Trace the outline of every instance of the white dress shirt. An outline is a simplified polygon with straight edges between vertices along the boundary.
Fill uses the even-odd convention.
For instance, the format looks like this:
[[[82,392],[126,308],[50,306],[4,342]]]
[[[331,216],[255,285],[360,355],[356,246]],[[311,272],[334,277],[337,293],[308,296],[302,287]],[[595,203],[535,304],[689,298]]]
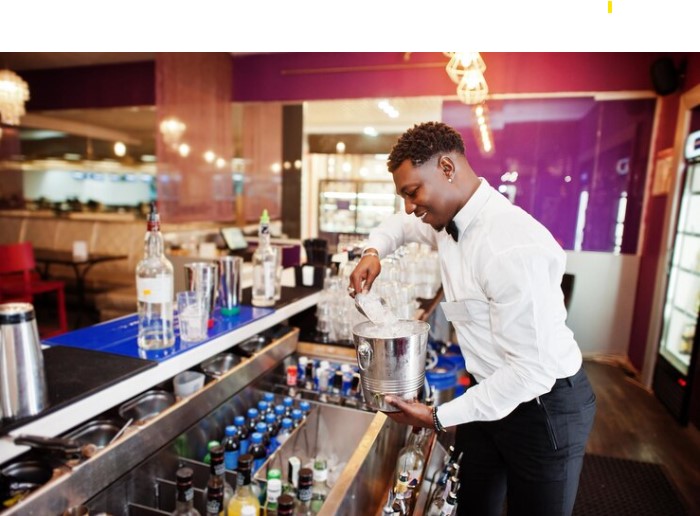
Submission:
[[[480,186],[454,219],[459,231],[458,243],[445,230],[438,232],[415,216],[402,213],[393,215],[370,233],[368,247],[376,248],[382,257],[392,252],[399,246],[411,241],[427,243],[437,248],[440,261],[442,281],[446,301],[443,305],[446,316],[454,325],[467,369],[479,382],[462,395],[440,406],[437,413],[440,421],[446,427],[473,421],[501,420],[520,404],[550,391],[556,379],[569,377],[578,371],[582,363],[581,353],[571,331],[565,324],[566,314],[561,287],[562,276],[565,271],[565,253],[547,229],[522,209],[513,205],[482,178]]]

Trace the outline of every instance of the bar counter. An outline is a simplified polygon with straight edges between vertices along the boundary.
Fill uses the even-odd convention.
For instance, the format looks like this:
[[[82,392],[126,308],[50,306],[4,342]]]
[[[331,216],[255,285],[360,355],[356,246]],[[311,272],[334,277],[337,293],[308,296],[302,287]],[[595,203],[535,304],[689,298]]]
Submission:
[[[0,438],[0,464],[3,464],[28,450],[27,446],[18,446],[13,443],[13,436],[28,434],[49,437],[57,436],[78,425],[128,400],[152,387],[170,379],[177,374],[195,366],[209,358],[263,331],[316,304],[320,295],[319,291],[311,289],[302,289],[306,291],[300,296],[298,291],[294,300],[287,303],[282,302],[274,309],[253,309],[254,317],[247,323],[230,330],[223,329],[202,343],[183,350],[174,355],[159,359],[155,366],[108,387],[66,406],[35,418],[23,425],[12,429],[9,434]],[[80,346],[81,342],[76,341],[84,334],[83,329],[60,336],[57,343],[64,344],[73,340],[73,344]],[[96,329],[116,321],[111,321],[91,328]],[[108,342],[103,342],[106,351],[110,351]],[[65,371],[69,376],[72,371]],[[135,338],[132,344],[136,347]],[[298,289],[283,289],[287,291]]]

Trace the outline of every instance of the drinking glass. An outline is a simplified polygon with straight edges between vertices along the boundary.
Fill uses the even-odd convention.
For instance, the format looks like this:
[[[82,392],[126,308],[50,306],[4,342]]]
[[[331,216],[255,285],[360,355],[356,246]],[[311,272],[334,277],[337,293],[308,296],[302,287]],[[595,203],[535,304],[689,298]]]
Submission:
[[[209,314],[208,303],[208,299],[200,295],[195,291],[186,291],[177,293],[178,318],[179,322],[181,340],[187,342],[195,342],[203,340],[207,337],[207,330]]]

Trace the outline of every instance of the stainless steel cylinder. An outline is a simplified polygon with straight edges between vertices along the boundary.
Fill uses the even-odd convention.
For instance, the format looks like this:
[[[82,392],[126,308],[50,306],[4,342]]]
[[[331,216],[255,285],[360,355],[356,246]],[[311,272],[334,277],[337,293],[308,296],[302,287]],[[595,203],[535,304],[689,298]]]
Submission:
[[[377,337],[377,326],[370,322],[363,322],[353,327],[353,336],[362,383],[362,388],[366,403],[371,407],[384,412],[397,412],[396,408],[386,403],[384,399],[386,395],[395,396],[409,402],[418,400],[424,384],[429,324],[421,321],[399,321],[408,329],[400,335]]]
[[[3,417],[8,419],[21,418],[36,415],[48,406],[48,400],[43,359],[33,306],[28,303],[8,303],[0,305],[0,403]]]
[[[241,269],[243,261],[242,257],[230,256],[220,257],[218,262],[219,268],[219,296],[222,315],[233,315],[239,312],[239,307],[241,300]]]
[[[213,318],[215,304],[218,291],[218,264],[211,262],[193,262],[184,265],[185,276],[185,280],[188,290],[194,291],[207,298],[210,317]]]

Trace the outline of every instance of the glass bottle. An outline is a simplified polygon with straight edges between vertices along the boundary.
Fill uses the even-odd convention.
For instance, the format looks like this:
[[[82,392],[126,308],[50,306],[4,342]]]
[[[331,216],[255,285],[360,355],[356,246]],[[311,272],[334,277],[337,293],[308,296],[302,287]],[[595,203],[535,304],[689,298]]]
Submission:
[[[224,514],[224,508],[226,507],[224,504],[224,490],[222,485],[216,486],[207,486],[206,507],[206,516],[219,516]]]
[[[414,427],[408,439],[406,446],[400,450],[397,461],[396,470],[397,477],[401,471],[406,471],[409,477],[408,480],[409,488],[414,489],[418,487],[421,483],[425,459],[423,451],[423,442],[428,430]]]
[[[237,481],[237,488],[233,497],[228,505],[227,516],[241,516],[243,507],[248,506],[255,507],[256,515],[260,508],[260,503],[257,496],[254,494],[251,483],[253,456],[249,454],[242,454],[239,458]]]
[[[249,449],[249,453],[253,458],[252,474],[258,471],[265,461],[267,454],[263,442],[263,438],[262,434],[256,432],[251,435],[251,443]]]
[[[311,516],[314,514],[311,509],[311,503],[313,480],[313,473],[311,469],[307,468],[302,468],[299,472],[299,477],[295,512],[295,516]]]
[[[233,488],[225,479],[224,448],[221,446],[215,446],[210,451],[210,476],[205,491],[205,499],[208,499],[208,491],[213,488],[214,489],[223,488],[223,501],[222,512],[224,507],[227,507],[234,494]]]
[[[326,483],[328,475],[327,463],[325,459],[316,459],[314,463],[313,476],[313,482],[311,498],[311,509],[314,514],[318,514],[328,495],[329,490]]]
[[[261,434],[263,438],[263,446],[265,447],[266,453],[269,453],[270,441],[270,434],[268,430],[268,427],[266,423],[261,421],[256,424],[256,432]]]
[[[278,500],[282,493],[282,483],[280,479],[276,478],[268,479],[267,487],[266,500],[264,510],[264,516],[276,516],[278,513],[279,505]]]
[[[136,273],[138,323],[138,334],[137,339],[138,347],[144,350],[158,350],[170,347],[174,344],[173,317],[173,303],[174,291],[173,266],[164,256],[164,243],[160,228],[160,217],[153,202],[147,220],[147,228],[144,247],[144,258],[137,264]]]
[[[281,446],[289,437],[291,433],[293,424],[292,420],[288,418],[282,419],[281,427],[275,439],[279,445],[277,446]]]
[[[408,514],[410,505],[407,497],[409,492],[408,481],[408,473],[405,471],[401,471],[394,487],[394,499],[392,503],[392,509],[394,510],[394,514],[398,514],[400,516],[404,516]]]
[[[452,477],[450,480],[450,488],[445,498],[440,497],[436,497],[429,506],[425,516],[449,516],[453,514],[455,509],[459,484],[457,477]]]
[[[243,454],[247,453],[249,445],[249,432],[244,416],[234,416],[234,424],[238,430],[238,436],[240,448],[239,456]]]
[[[192,482],[193,474],[193,470],[187,467],[178,469],[176,474],[177,482],[177,488],[176,509],[172,514],[175,516],[200,516],[200,514],[193,506],[194,491]]]
[[[278,507],[277,516],[294,516],[295,501],[293,496],[289,494],[282,494],[278,500]]]
[[[225,436],[221,445],[224,447],[224,462],[226,470],[235,471],[237,468],[238,462],[238,458],[240,454],[240,445],[237,426],[230,425],[225,428]]]
[[[262,307],[273,306],[275,302],[276,274],[276,254],[270,243],[269,215],[265,208],[260,219],[259,232],[259,239],[258,246],[255,250],[252,259],[253,267],[252,305]]]

